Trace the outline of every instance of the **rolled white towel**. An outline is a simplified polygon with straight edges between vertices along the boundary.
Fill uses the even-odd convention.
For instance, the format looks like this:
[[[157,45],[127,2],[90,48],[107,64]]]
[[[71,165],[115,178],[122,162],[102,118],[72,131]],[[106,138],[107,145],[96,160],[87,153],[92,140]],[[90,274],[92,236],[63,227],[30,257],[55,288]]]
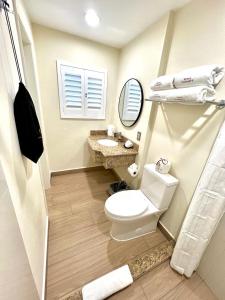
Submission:
[[[150,86],[152,90],[158,91],[159,90],[164,90],[173,89],[174,87],[173,83],[174,77],[171,75],[165,75],[157,78],[152,81]]]
[[[219,65],[213,64],[211,65],[206,65],[198,67],[187,69],[181,72],[174,75],[174,84],[175,88],[181,88],[193,86],[199,86],[206,85],[210,87],[216,86],[224,76],[224,67]]]
[[[194,87],[184,88],[168,90],[160,91],[154,91],[150,92],[150,94],[149,99],[154,101],[171,102],[192,103],[205,103],[206,100],[211,101],[215,100],[215,92],[214,88],[211,88],[207,86],[198,86]]]
[[[128,286],[133,283],[133,279],[128,265],[124,265],[124,266],[117,269],[87,284],[82,288],[82,292],[83,300],[102,300],[106,298],[120,290]]]

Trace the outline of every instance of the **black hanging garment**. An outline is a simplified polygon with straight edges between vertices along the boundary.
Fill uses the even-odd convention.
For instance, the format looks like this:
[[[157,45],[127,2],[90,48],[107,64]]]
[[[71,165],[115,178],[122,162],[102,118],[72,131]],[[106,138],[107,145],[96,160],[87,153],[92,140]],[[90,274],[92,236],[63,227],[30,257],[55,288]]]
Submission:
[[[15,98],[14,105],[14,113],[16,125],[19,141],[20,147],[22,154],[31,160],[36,163],[42,154],[43,152],[43,145],[42,136],[38,120],[33,102],[29,93],[26,88],[22,82],[20,82],[18,91]]]

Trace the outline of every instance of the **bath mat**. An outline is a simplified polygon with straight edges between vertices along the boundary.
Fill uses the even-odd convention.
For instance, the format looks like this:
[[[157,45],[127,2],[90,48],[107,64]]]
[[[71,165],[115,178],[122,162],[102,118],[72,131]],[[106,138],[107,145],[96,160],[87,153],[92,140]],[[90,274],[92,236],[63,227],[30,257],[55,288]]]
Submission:
[[[134,280],[136,280],[159,265],[164,262],[171,257],[174,247],[175,244],[174,241],[166,241],[156,246],[128,261],[127,263],[130,269],[130,271]],[[81,288],[73,291],[65,295],[58,298],[58,300],[82,300],[82,295]]]

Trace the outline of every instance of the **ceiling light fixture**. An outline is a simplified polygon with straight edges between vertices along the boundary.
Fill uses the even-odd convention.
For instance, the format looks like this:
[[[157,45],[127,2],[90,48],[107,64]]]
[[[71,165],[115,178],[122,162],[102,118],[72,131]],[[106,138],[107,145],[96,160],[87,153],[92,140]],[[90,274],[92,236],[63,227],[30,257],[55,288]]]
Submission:
[[[89,9],[85,14],[85,20],[88,25],[92,27],[97,27],[99,24],[100,20],[97,14],[93,9]]]

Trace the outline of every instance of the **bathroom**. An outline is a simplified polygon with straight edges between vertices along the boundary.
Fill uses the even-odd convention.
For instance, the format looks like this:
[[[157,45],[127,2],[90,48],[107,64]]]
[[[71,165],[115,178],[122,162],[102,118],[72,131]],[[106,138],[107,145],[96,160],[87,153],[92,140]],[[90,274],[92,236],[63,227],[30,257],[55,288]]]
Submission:
[[[1,243],[0,260],[5,262],[0,268],[0,300],[107,299],[225,299],[225,265],[224,261],[225,245],[225,220],[221,208],[213,228],[204,228],[205,251],[197,250],[202,241],[197,242],[193,253],[186,262],[191,267],[196,256],[200,252],[197,263],[190,274],[176,267],[174,263],[179,260],[181,242],[187,221],[200,186],[214,149],[223,133],[225,88],[223,77],[215,88],[216,99],[221,106],[214,103],[191,104],[150,101],[154,81],[162,75],[172,76],[187,69],[210,65],[225,66],[225,43],[224,34],[225,0],[161,0],[104,1],[0,0],[0,155]],[[15,121],[14,103],[20,80],[25,85],[33,101],[41,129],[44,151],[39,153],[37,163],[22,153]],[[103,97],[99,111],[64,109],[64,77],[69,70],[84,81],[92,74],[101,81]],[[157,204],[154,213],[153,230],[150,226],[150,216],[137,218],[133,211],[146,204],[150,199],[143,192],[145,186],[150,189],[153,175],[157,177],[162,186],[169,177],[175,185],[162,187],[167,190],[172,187],[173,191],[166,197],[167,205],[156,214]],[[127,122],[122,110],[125,106],[125,91],[129,83],[134,83],[141,100],[135,118]],[[110,185],[124,180],[130,189],[110,195]],[[161,174],[155,165],[160,159],[158,165],[170,167],[169,174]],[[107,140],[119,143],[114,146],[99,145],[98,140]],[[127,283],[115,282],[123,270]],[[116,209],[122,204],[123,216],[129,222],[124,222]],[[88,93],[82,85],[82,94]],[[87,295],[88,288],[91,294]]]

